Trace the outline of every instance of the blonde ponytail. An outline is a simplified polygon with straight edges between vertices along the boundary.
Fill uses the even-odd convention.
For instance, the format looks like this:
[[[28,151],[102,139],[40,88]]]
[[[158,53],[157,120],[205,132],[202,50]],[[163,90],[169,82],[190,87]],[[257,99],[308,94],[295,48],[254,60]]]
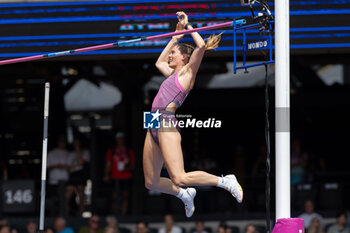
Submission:
[[[217,48],[221,39],[221,34],[222,36],[223,32],[218,35],[213,34],[207,39],[206,40],[205,50],[206,52],[209,51],[213,50]]]

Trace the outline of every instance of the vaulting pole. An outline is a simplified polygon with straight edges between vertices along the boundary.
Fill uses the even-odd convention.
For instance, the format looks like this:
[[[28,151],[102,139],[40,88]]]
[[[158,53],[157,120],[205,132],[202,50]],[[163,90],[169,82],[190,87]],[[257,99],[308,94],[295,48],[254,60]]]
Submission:
[[[136,43],[142,41],[147,41],[154,40],[171,37],[173,36],[195,32],[204,31],[233,26],[234,24],[241,25],[246,23],[246,19],[240,19],[229,22],[218,24],[197,28],[186,30],[158,35],[146,37],[142,37],[134,39],[123,41],[119,41],[117,42],[100,45],[69,50],[38,55],[25,57],[6,60],[0,61],[0,65],[4,65],[8,64],[24,62],[29,61],[39,60],[47,58],[54,57],[69,55],[79,53],[99,50],[111,48],[120,46],[120,45]]]

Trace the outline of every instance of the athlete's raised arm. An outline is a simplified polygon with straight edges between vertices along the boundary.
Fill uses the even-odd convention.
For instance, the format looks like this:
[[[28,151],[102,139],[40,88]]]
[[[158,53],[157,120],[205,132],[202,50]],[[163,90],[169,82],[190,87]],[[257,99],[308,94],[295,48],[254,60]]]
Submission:
[[[173,47],[177,45],[178,41],[182,39],[183,38],[183,34],[181,35],[173,36],[172,38],[162,52],[159,57],[156,63],[156,66],[161,73],[166,77],[169,77],[174,71],[174,69],[170,68],[169,65],[169,54],[170,54]],[[184,26],[182,24],[178,23],[176,29],[176,31],[180,31],[184,30]]]
[[[189,60],[186,66],[185,67],[186,72],[190,72],[193,78],[194,77],[195,77],[202,61],[202,59],[206,51],[209,51],[214,49],[217,48],[221,38],[221,34],[217,35],[212,35],[208,38],[207,42],[205,42],[198,32],[192,32],[191,35],[195,43],[196,47],[190,56]],[[187,29],[193,29],[192,25],[190,25],[188,21],[188,17],[184,12],[181,11],[176,13],[179,17],[179,21],[184,27],[187,25]]]

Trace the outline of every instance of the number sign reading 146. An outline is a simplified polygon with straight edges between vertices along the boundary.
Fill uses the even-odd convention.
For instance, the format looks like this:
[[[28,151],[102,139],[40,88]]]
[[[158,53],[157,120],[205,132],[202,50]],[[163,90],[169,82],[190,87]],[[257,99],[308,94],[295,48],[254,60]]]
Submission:
[[[29,204],[32,202],[33,198],[32,190],[30,189],[26,189],[22,190],[20,189],[18,190],[9,190],[5,191],[5,197],[6,195],[5,203],[9,205],[16,204]]]
[[[2,195],[3,195],[2,199],[3,213],[16,213],[31,212],[35,211],[35,186],[33,181],[23,180],[17,180],[15,181],[9,181],[3,182],[2,191]]]

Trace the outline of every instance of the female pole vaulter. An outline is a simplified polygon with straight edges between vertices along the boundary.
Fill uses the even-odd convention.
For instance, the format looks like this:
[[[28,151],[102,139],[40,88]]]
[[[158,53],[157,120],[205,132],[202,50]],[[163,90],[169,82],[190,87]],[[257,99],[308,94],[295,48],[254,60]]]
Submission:
[[[160,129],[151,129],[147,132],[144,144],[143,157],[143,164],[145,183],[146,188],[175,196],[182,200],[185,205],[186,216],[190,217],[194,214],[195,207],[193,202],[196,194],[196,189],[188,186],[207,186],[211,185],[223,188],[230,192],[237,201],[241,203],[243,199],[243,191],[236,178],[233,174],[220,177],[201,171],[185,172],[181,143],[181,136],[178,128],[173,125],[177,124],[167,124],[166,126],[162,125]],[[205,42],[197,32],[192,32],[191,35],[196,45],[195,50],[192,46],[178,42],[182,39],[183,35],[173,36],[158,58],[156,66],[159,70],[166,78],[161,85],[152,105],[152,111],[159,111],[161,115],[161,119],[168,119],[167,122],[176,122],[175,111],[184,101],[189,92],[193,88],[198,70],[205,52],[217,48],[220,41],[221,35],[213,35]],[[178,20],[176,31],[180,31],[193,28],[188,22],[188,16],[183,12],[177,12]],[[171,179],[159,176],[164,162]]]

